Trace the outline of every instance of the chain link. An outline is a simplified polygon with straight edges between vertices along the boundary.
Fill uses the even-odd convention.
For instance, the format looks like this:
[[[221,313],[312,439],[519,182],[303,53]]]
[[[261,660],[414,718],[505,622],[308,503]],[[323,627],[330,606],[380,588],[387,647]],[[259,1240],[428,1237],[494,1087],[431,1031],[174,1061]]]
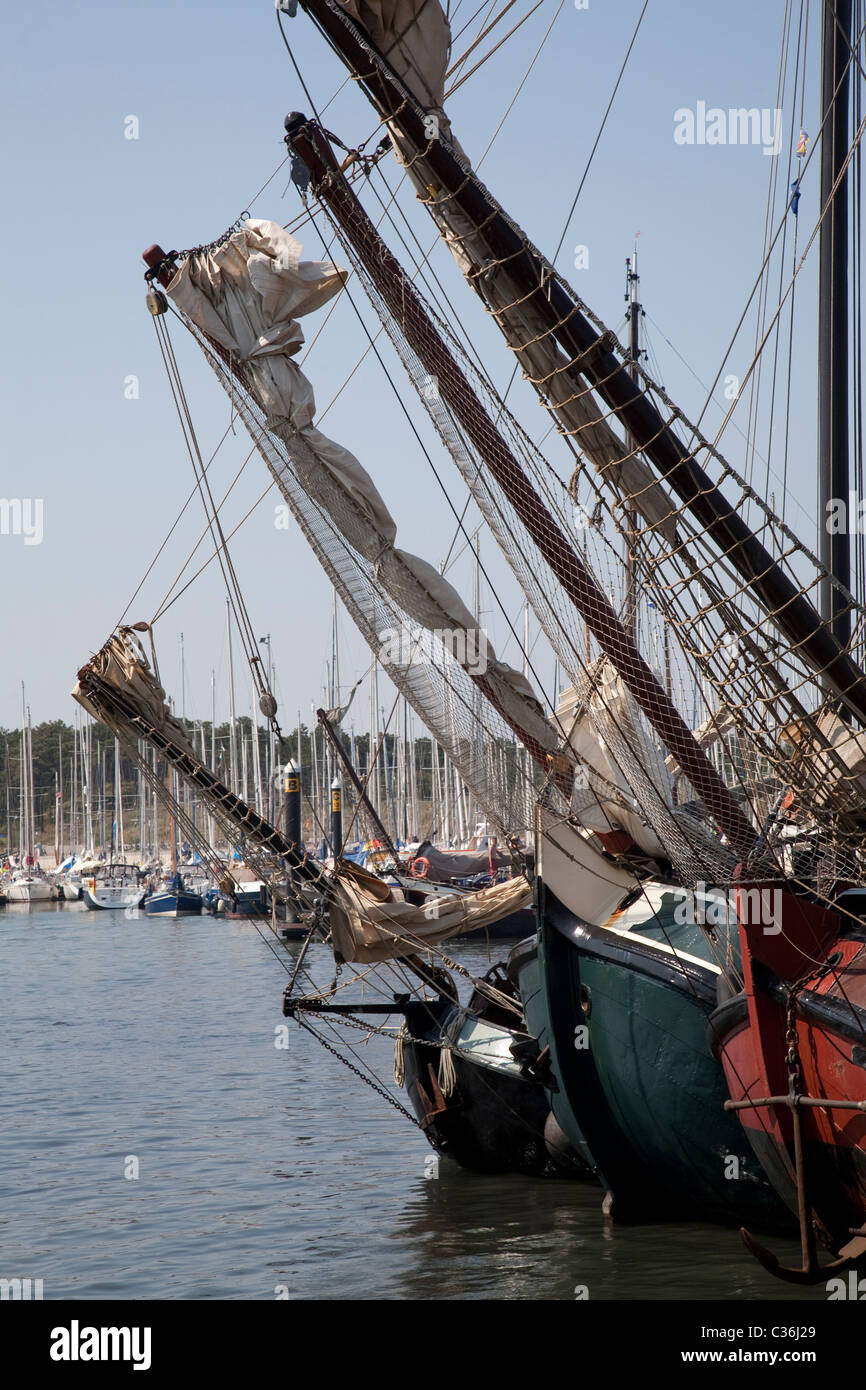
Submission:
[[[320,1044],[366,1084],[381,1096],[418,1128],[422,1127],[416,1117],[381,1085],[373,1080],[346,1058],[307,1023],[298,1017],[298,1024],[312,1034]]]
[[[369,1035],[375,1034],[395,1041],[399,1034],[391,1031],[383,1025],[377,1025],[347,1014],[333,1015],[323,1012],[316,1016],[325,1019],[333,1025],[351,1027],[365,1032]],[[459,1054],[471,1057],[472,1053],[470,1049],[461,1048],[454,1043],[437,1042],[428,1038],[416,1037],[405,1031],[403,1035],[404,1041],[420,1046],[432,1047],[446,1045]],[[530,1034],[511,1029],[515,1038],[532,1038]],[[462,1012],[466,1012],[458,1005]]]
[[[185,260],[194,255],[209,254],[226,244],[235,233],[241,229],[244,221],[251,216],[249,209],[245,209],[223,234],[213,241],[182,250],[172,250],[166,253],[164,258],[160,265],[147,271],[145,275],[145,280],[151,280],[157,278],[165,265],[172,262]]]
[[[816,984],[834,972],[839,960],[835,955],[822,966],[803,977],[788,990],[788,1000],[786,1010],[786,1027],[785,1038],[787,1050],[785,1057],[790,1096],[798,1096],[803,1094],[802,1067],[799,1050],[799,1040],[796,1019],[796,1005],[799,994],[810,984]]]

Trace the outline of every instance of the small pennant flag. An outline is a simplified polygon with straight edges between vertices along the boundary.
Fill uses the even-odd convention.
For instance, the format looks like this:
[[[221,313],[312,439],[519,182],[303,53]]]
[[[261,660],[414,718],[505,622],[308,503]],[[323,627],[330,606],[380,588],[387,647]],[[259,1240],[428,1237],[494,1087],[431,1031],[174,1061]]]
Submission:
[[[803,158],[807,152],[807,147],[810,142],[810,138],[806,132],[801,128],[795,155],[799,158]]]
[[[792,213],[796,217],[798,214],[798,208],[801,195],[799,187],[799,178],[791,186],[792,196],[790,205]]]

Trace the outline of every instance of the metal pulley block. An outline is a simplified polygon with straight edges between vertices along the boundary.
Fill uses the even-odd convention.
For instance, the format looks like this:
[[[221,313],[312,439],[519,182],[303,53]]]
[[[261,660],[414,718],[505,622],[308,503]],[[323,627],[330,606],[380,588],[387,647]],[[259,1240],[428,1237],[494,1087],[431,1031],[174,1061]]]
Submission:
[[[152,316],[156,317],[166,313],[168,306],[168,302],[166,297],[161,290],[151,288],[147,293],[146,298],[146,304],[148,309]]]

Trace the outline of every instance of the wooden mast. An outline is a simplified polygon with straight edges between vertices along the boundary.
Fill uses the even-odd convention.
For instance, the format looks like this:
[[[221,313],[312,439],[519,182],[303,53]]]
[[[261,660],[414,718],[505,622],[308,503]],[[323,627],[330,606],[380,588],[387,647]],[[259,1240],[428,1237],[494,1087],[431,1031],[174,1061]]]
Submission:
[[[419,151],[439,186],[431,185],[431,196],[441,200],[444,194],[482,232],[491,251],[508,269],[508,273],[569,360],[621,422],[670,489],[737,570],[776,625],[829,688],[866,724],[866,676],[795,584],[790,580],[657,411],[592,323],[585,317],[549,264],[519,231],[477,179],[441,139],[431,139],[424,129],[427,115],[358,25],[332,0],[300,0],[389,125]]]
[[[337,166],[334,155],[320,128],[296,112],[286,120],[287,144],[311,172],[318,193],[346,232],[390,311],[397,317],[404,335],[425,368],[438,382],[439,391],[508,498],[545,560],[651,723],[741,858],[747,858],[756,841],[756,832],[707,758],[583,562],[496,429],[429,317],[396,258],[390,253]]]
[[[821,209],[827,208],[820,228],[818,370],[819,404],[819,555],[829,574],[849,589],[851,574],[850,539],[853,520],[849,513],[848,290],[848,217],[847,174],[843,172],[848,151],[848,117],[852,0],[825,0],[823,11],[822,60]],[[851,640],[851,620],[843,597],[829,579],[823,579],[821,593],[822,615],[831,621],[833,633],[844,646]],[[831,498],[844,501],[848,525],[843,531],[830,534],[827,523]]]

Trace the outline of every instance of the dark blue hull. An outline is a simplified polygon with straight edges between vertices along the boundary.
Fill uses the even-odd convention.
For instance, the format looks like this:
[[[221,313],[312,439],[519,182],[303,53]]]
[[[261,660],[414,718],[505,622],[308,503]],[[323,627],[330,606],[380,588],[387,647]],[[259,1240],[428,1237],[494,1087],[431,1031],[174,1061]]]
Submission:
[[[176,917],[182,915],[199,915],[202,911],[203,902],[200,895],[183,891],[167,891],[155,893],[145,899],[144,906],[146,914]]]

